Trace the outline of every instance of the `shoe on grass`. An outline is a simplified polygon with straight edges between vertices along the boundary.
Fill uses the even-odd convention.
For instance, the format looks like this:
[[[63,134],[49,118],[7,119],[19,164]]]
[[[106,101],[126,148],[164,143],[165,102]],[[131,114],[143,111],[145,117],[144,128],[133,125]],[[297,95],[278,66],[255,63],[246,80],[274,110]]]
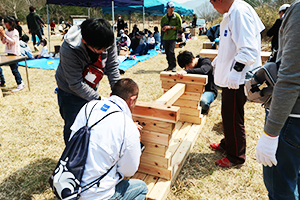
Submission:
[[[214,163],[220,167],[224,168],[228,168],[236,166],[239,167],[237,166],[241,166],[245,163],[239,164],[241,163],[232,163],[225,157],[223,158],[218,160]]]
[[[224,150],[220,145],[220,143],[211,143],[210,146],[213,150],[223,152],[225,152],[225,148]]]
[[[24,89],[25,85],[23,82],[22,83],[17,85],[17,88],[11,91],[11,92],[15,93],[13,92],[17,92]]]

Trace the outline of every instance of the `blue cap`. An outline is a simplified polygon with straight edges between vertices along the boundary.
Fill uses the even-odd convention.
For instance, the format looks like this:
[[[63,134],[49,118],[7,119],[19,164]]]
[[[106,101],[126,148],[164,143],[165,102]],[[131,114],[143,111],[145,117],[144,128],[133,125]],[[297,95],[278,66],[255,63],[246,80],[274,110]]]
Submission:
[[[174,3],[172,2],[168,2],[166,6],[167,10],[169,8],[175,7]]]

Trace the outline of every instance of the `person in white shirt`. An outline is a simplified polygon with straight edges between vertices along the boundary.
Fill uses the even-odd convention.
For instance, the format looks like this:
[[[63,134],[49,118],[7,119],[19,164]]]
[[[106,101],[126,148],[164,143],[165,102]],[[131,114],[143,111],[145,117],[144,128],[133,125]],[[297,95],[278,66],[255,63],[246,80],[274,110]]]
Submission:
[[[149,45],[149,49],[154,49],[155,47],[155,38],[153,37],[153,33],[151,32],[149,32],[149,38],[148,36],[147,42]]]
[[[246,158],[245,154],[246,148],[246,141],[244,121],[244,105],[247,99],[244,93],[244,79],[246,72],[262,65],[260,54],[261,50],[261,36],[260,34],[265,28],[254,9],[247,3],[241,0],[210,0],[211,3],[218,12],[223,15],[223,19],[220,25],[220,43],[217,57],[214,60],[212,64],[215,68],[214,80],[216,85],[222,88],[222,103],[221,110],[223,125],[224,137],[220,143],[211,143],[210,145],[213,150],[221,151],[227,153],[227,156],[216,161],[216,164],[221,167],[230,167],[240,165],[244,163]]]
[[[48,52],[47,43],[48,42],[44,39],[42,39],[40,43],[41,45],[42,46],[43,46],[41,53],[35,57],[36,59],[43,58],[49,58],[50,56]]]
[[[130,47],[131,41],[128,35],[126,34],[125,34],[124,30],[120,30],[121,37],[126,37],[127,45],[127,47]]]
[[[99,187],[95,185],[81,194],[80,200],[121,199],[127,200],[132,199],[141,200],[145,199],[148,190],[146,185],[143,181],[135,179],[128,179],[124,180],[124,176],[129,177],[135,174],[139,166],[141,153],[140,138],[140,134],[136,124],[133,122],[131,113],[135,106],[138,96],[139,89],[137,84],[130,78],[121,79],[115,83],[112,89],[111,97],[101,100],[95,100],[82,107],[71,127],[72,132],[70,138],[72,138],[75,132],[86,124],[85,107],[88,105],[86,113],[90,113],[91,108],[95,105],[92,113],[89,119],[89,124],[93,124],[107,114],[114,111],[120,111],[109,116],[91,129],[91,133],[87,158],[83,175],[81,185],[85,185],[96,179],[107,172],[113,165],[115,165],[112,169],[100,182]]]

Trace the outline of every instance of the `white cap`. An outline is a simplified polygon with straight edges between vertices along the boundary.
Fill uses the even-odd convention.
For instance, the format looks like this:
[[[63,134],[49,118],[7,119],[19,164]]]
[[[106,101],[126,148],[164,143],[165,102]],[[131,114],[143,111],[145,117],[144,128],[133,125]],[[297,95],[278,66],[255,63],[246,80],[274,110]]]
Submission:
[[[284,4],[279,8],[279,12],[283,11],[287,11],[285,10],[290,7],[290,4]]]
[[[169,8],[175,7],[174,3],[172,2],[168,2],[166,6],[167,10]]]
[[[119,32],[120,34],[124,33],[124,30],[122,28]]]

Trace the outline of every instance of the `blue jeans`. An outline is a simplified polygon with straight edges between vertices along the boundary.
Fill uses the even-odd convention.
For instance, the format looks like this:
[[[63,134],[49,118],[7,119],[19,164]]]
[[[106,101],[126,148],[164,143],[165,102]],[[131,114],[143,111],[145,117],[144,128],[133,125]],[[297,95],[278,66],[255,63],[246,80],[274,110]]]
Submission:
[[[15,78],[16,82],[18,85],[22,83],[22,79],[20,74],[18,70],[18,63],[14,63],[9,65],[13,74]]]
[[[277,162],[278,160],[277,166],[267,167],[263,167],[263,172],[264,182],[267,189],[269,193],[270,200],[294,200],[299,199],[300,179],[300,118],[293,118],[289,117],[286,121],[285,124],[280,133],[278,146],[276,154]]]
[[[82,106],[86,104],[88,101],[72,94],[66,92],[60,89],[59,88],[57,93],[58,95],[58,100],[59,110],[62,117],[65,123],[64,128],[64,141],[67,145],[71,132],[70,128],[74,122],[76,117]]]
[[[200,102],[200,106],[202,107],[202,111],[204,112],[208,112],[206,111],[210,108],[210,104],[215,100],[216,96],[213,92],[209,91],[206,91],[202,94]]]
[[[0,79],[1,85],[4,85],[5,83],[5,78],[4,77],[2,68],[0,66]]]
[[[127,180],[122,180],[121,182],[117,184],[115,190],[115,194],[109,199],[114,200],[134,200],[132,199],[139,200],[144,200],[148,191],[147,185],[144,182],[144,181],[137,179],[125,179]]]
[[[133,54],[137,54],[138,52],[139,55],[143,55],[147,54],[149,47],[150,46],[146,43],[144,43],[140,45],[133,51]]]

